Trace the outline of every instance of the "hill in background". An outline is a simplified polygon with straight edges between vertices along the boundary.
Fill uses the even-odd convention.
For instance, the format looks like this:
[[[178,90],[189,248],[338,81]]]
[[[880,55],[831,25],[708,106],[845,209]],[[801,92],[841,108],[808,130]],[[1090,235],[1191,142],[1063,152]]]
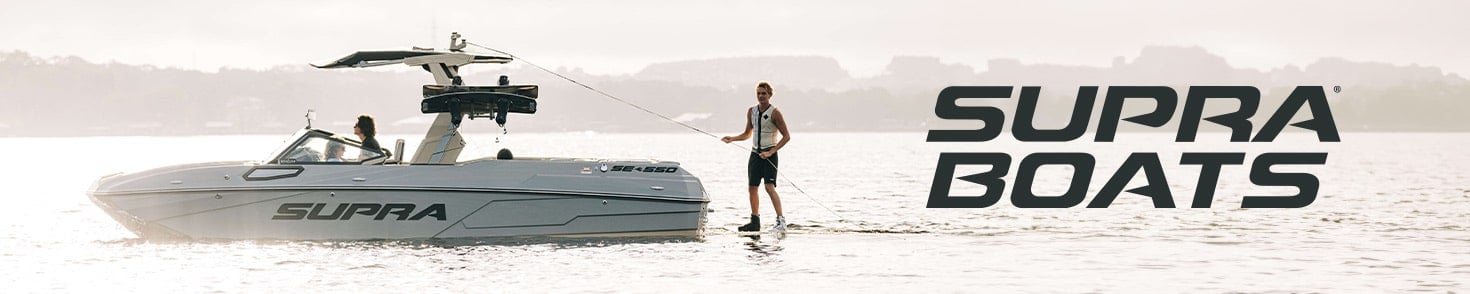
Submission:
[[[944,87],[958,85],[1043,86],[1038,126],[1060,127],[1069,115],[1079,86],[1172,85],[1182,98],[1190,85],[1249,85],[1262,89],[1262,105],[1253,121],[1263,122],[1295,85],[1342,86],[1343,93],[1330,95],[1332,109],[1341,131],[1470,131],[1470,85],[1463,77],[1426,66],[1405,66],[1324,58],[1301,67],[1291,66],[1266,71],[1234,68],[1225,59],[1196,47],[1145,47],[1136,58],[1116,57],[1109,67],[1033,64],[1013,59],[995,58],[980,68],[923,56],[895,56],[879,76],[853,77],[833,58],[817,56],[740,57],[658,63],[628,75],[592,75],[576,69],[556,69],[559,73],[704,130],[734,132],[743,126],[743,109],[754,104],[753,84],[764,79],[776,85],[775,101],[788,115],[792,129],[804,131],[916,131],[941,128],[975,128],[975,121],[940,121],[933,113],[936,96]],[[427,73],[414,71],[318,70],[303,65],[262,70],[224,69],[208,72],[111,63],[95,63],[73,57],[41,58],[22,52],[0,52],[0,132],[0,136],[280,134],[302,127],[306,108],[319,112],[317,127],[347,132],[354,116],[364,112],[378,117],[382,133],[418,133],[432,120],[432,115],[418,113],[419,86],[433,82]],[[679,132],[682,128],[529,67],[482,65],[464,70],[467,84],[493,84],[497,75],[508,74],[514,84],[541,84],[540,112],[535,116],[513,115],[507,127],[518,132],[598,131],[603,132]],[[467,122],[467,131],[496,131],[493,122]],[[1233,111],[1233,105],[1210,105],[1206,114]],[[1151,105],[1129,105],[1124,114],[1146,112]],[[1010,108],[1015,98],[981,103]],[[1157,130],[1123,123],[1123,131]]]

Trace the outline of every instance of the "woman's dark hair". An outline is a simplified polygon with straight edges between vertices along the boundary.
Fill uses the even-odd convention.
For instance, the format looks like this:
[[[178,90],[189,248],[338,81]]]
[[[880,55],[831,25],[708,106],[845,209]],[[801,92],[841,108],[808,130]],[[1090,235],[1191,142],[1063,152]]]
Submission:
[[[375,137],[376,131],[374,120],[372,116],[366,114],[362,114],[357,118],[357,122],[355,126],[366,137]]]

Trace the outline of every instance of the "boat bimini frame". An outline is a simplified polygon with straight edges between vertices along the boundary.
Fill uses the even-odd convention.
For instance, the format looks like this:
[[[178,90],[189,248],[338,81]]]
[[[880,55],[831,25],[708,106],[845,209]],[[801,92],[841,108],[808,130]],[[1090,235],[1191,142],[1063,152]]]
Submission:
[[[422,114],[437,113],[436,117],[409,163],[418,164],[455,164],[465,144],[458,130],[463,118],[492,118],[503,128],[508,113],[519,113],[532,114],[536,112],[537,85],[510,85],[508,77],[501,75],[498,86],[464,86],[459,71],[459,67],[471,64],[504,64],[514,60],[510,57],[464,53],[461,49],[467,44],[458,33],[452,33],[450,51],[436,51],[431,48],[415,48],[411,50],[383,51],[359,51],[324,65],[312,65],[318,68],[328,69],[347,68],[362,68],[398,64],[420,67],[432,74],[436,84],[423,86]]]

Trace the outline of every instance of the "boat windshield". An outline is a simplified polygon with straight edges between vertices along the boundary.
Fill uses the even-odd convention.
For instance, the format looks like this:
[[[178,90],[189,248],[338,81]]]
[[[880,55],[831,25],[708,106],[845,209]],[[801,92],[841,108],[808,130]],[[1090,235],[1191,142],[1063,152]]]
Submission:
[[[275,163],[275,160],[281,156],[283,150],[287,150],[287,147],[293,145],[300,140],[303,135],[310,131],[310,129],[300,129],[287,138],[283,139],[277,147],[271,150],[271,153],[261,162]]]
[[[361,147],[360,143],[321,130],[305,130],[304,134],[300,132],[288,147],[282,149],[268,162],[279,164],[360,164],[364,162],[377,160],[385,156],[380,150],[368,150]]]

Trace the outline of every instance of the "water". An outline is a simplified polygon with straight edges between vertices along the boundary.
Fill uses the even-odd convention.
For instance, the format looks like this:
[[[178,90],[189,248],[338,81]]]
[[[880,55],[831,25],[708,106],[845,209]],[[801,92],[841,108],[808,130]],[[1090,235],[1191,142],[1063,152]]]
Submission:
[[[746,239],[731,232],[748,215],[743,151],[699,134],[508,134],[495,143],[496,133],[472,135],[466,156],[491,156],[503,146],[522,156],[568,156],[672,159],[702,178],[712,198],[709,228],[700,239],[555,239],[521,238],[478,240],[318,242],[285,241],[161,242],[137,239],[86,200],[84,191],[99,175],[178,163],[262,158],[278,145],[284,136],[0,138],[7,159],[0,171],[0,186],[6,201],[0,221],[6,232],[0,236],[0,288],[7,292],[101,291],[250,292],[303,289],[310,291],[544,291],[719,292],[860,290],[866,292],[1093,291],[1223,292],[1466,291],[1470,284],[1470,155],[1463,151],[1470,134],[1345,134],[1343,143],[1318,143],[1311,137],[1291,133],[1275,144],[1227,143],[1223,134],[1204,134],[1198,143],[1176,143],[1166,134],[1122,134],[1116,143],[924,143],[924,133],[799,133],[782,153],[782,173],[810,194],[798,194],[787,181],[780,184],[785,210],[794,226],[785,238]],[[1199,167],[1178,165],[1179,152],[1247,152],[1246,165],[1225,167],[1212,209],[1154,209],[1147,198],[1124,193],[1108,209],[1016,209],[1006,201],[987,209],[924,209],[939,152],[1009,152],[1018,159],[1030,152],[1091,152],[1098,157],[1088,202],[1130,152],[1158,152],[1177,206],[1189,207]],[[1309,172],[1321,178],[1323,188],[1314,204],[1302,209],[1238,209],[1241,195],[1289,195],[1296,189],[1255,186],[1248,181],[1249,162],[1260,152],[1323,152],[1330,152],[1326,166],[1279,167],[1275,170]],[[1067,189],[1067,169],[1044,169],[1035,186],[1038,194],[1059,194]],[[399,137],[417,140],[417,135],[380,137],[386,144]],[[977,191],[956,182],[956,194]],[[775,215],[765,198],[763,216]],[[1141,175],[1128,188],[1144,184]]]

